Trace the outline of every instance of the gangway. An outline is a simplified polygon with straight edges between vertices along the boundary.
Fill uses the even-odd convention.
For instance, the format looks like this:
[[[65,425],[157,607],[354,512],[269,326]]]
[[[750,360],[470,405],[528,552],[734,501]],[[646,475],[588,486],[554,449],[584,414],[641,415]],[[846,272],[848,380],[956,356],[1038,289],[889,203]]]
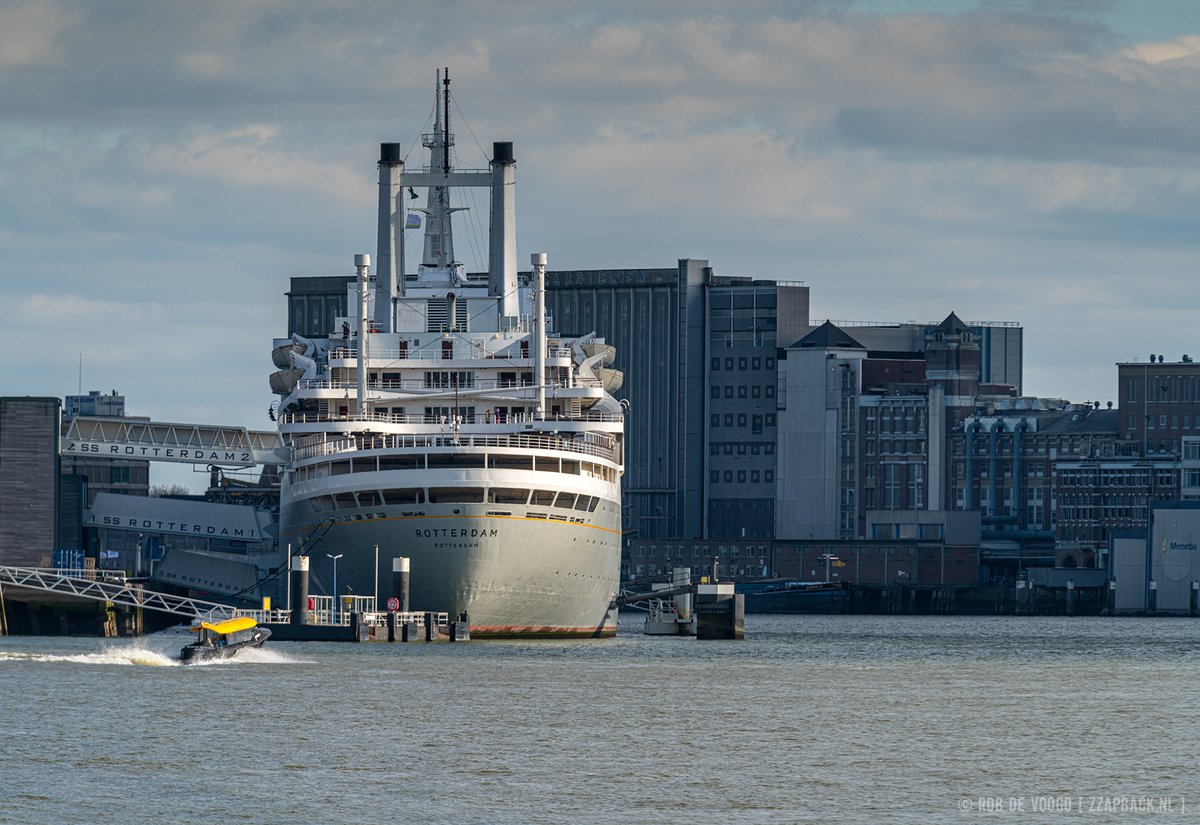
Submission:
[[[278,433],[271,431],[252,431],[242,427],[158,422],[128,418],[79,416],[70,420],[60,446],[60,455],[95,458],[132,459],[186,463],[201,463],[232,467],[246,467],[287,464],[289,452]]]
[[[224,604],[147,590],[136,584],[132,584],[122,576],[95,570],[61,570],[0,566],[0,584],[112,603],[128,607],[150,609],[205,621],[220,621],[240,616],[252,616],[260,621],[275,620],[287,621],[287,611],[271,611],[272,616],[265,616],[265,612],[241,609]]]

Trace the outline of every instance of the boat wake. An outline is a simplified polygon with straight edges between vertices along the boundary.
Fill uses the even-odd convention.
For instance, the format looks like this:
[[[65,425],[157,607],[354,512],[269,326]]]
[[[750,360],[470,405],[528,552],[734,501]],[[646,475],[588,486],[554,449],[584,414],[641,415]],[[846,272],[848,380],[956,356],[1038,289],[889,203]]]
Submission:
[[[0,651],[0,666],[7,662],[67,663],[89,665],[161,667],[174,667],[182,664],[178,654],[168,653],[137,646],[114,645],[98,652],[71,654],[40,653],[17,651]],[[259,648],[242,650],[234,657],[192,664],[188,667],[226,666],[244,664],[311,664],[312,660],[289,656],[276,651]]]
[[[221,667],[246,664],[312,664],[313,660],[289,656],[274,650],[263,648],[248,648],[240,651],[234,656],[227,658],[220,658],[190,663],[188,667]]]
[[[21,661],[55,663],[70,663],[92,665],[112,665],[166,667],[180,665],[179,660],[161,652],[134,646],[113,646],[99,652],[75,654],[57,654],[10,651],[0,651],[0,663],[8,661]]]

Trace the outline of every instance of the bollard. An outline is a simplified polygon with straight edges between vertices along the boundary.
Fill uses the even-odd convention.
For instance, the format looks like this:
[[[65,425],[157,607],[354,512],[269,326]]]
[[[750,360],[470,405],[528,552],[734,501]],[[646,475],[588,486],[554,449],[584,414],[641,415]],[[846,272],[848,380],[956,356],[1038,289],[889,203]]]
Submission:
[[[291,611],[290,624],[295,625],[309,625],[309,556],[296,556],[291,559],[292,586],[291,591],[295,596],[295,600],[289,607]]]
[[[396,626],[397,624],[395,611],[388,611],[387,616],[387,641],[393,644],[396,640]]]
[[[405,620],[401,625],[400,641],[405,643],[419,641],[420,635],[418,625],[414,622]]]
[[[1189,615],[1193,617],[1197,616],[1200,611],[1200,581],[1191,581],[1191,587],[1189,609]]]
[[[1151,579],[1149,583],[1148,606],[1148,611],[1152,614],[1157,613],[1157,582]]]
[[[1073,580],[1069,579],[1066,585],[1066,611],[1068,616],[1072,616],[1075,614],[1076,598],[1075,588]]]
[[[406,557],[394,557],[392,563],[392,596],[398,599],[400,612],[407,612],[411,609],[409,595],[410,589],[410,559]]]
[[[436,614],[429,612],[424,613],[425,625],[425,641],[429,642],[437,640],[438,630],[436,622]]]

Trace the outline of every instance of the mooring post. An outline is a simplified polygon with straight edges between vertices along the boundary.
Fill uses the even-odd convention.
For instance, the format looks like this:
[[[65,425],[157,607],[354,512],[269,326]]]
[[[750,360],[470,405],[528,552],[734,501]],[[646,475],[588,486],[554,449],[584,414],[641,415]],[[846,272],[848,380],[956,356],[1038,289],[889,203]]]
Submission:
[[[406,557],[394,557],[392,561],[392,596],[399,601],[399,611],[406,613],[410,611],[410,601],[409,597],[410,587],[410,559]]]
[[[1192,581],[1191,586],[1189,606],[1189,615],[1193,617],[1197,616],[1200,611],[1200,581]]]
[[[309,621],[309,556],[292,556],[291,563],[291,571],[292,583],[291,592],[296,598],[296,602],[290,606],[291,610],[290,621],[291,625],[307,625]]]
[[[1072,616],[1075,614],[1076,598],[1075,585],[1073,579],[1068,579],[1066,586],[1066,611],[1068,616]]]

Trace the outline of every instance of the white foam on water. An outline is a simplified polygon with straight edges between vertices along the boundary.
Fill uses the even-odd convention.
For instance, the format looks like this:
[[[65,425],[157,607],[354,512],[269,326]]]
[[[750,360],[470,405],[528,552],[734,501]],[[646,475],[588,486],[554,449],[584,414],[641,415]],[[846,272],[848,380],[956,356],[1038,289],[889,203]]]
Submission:
[[[177,658],[166,655],[159,651],[149,649],[136,645],[112,645],[99,652],[75,654],[34,653],[14,651],[0,651],[0,662],[9,661],[25,661],[55,663],[70,663],[90,665],[159,666],[176,666],[181,663]]]

